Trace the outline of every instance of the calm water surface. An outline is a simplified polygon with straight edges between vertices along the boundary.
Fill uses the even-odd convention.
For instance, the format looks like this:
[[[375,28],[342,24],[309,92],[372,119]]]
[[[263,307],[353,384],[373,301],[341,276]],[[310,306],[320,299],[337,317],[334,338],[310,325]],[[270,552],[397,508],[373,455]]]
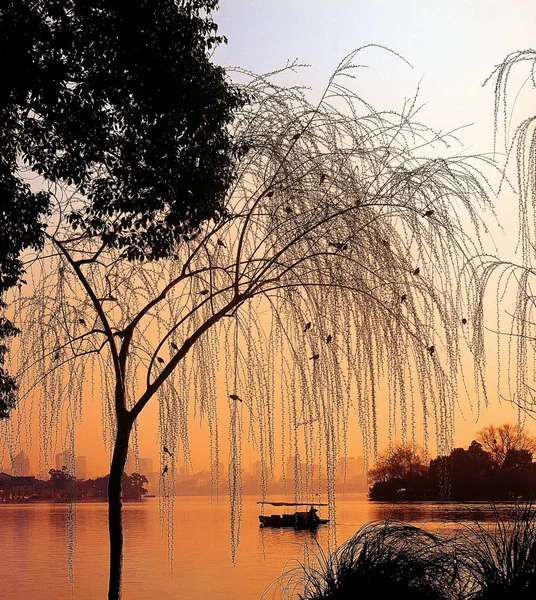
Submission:
[[[244,497],[240,542],[234,566],[231,561],[228,501],[221,500],[217,503],[206,497],[178,497],[175,503],[175,531],[173,569],[169,567],[166,535],[163,535],[157,498],[124,505],[125,544],[123,599],[128,600],[149,599],[258,600],[272,581],[291,565],[290,561],[303,558],[306,547],[315,548],[317,541],[326,549],[329,536],[328,527],[319,528],[315,540],[310,532],[279,529],[259,529],[257,498]],[[69,507],[61,504],[0,505],[0,547],[2,551],[0,598],[10,600],[102,599],[106,597],[108,552],[106,504],[81,503],[74,506],[75,545],[72,553],[74,581],[69,583],[69,560],[67,526]],[[367,521],[388,518],[426,524],[433,528],[440,527],[444,521],[477,519],[488,520],[493,518],[493,510],[487,505],[421,504],[388,504],[368,502],[364,494],[352,494],[337,499],[336,540],[339,545]]]

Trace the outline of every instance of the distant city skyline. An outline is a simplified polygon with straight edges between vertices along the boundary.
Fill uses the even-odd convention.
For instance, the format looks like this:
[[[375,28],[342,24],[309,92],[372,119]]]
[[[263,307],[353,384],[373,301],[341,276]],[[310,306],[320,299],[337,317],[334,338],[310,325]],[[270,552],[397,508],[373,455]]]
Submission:
[[[90,470],[91,462],[87,456],[75,455],[67,450],[55,454],[54,468],[61,471],[65,466],[67,471],[80,479],[86,479],[104,476],[108,473],[94,473]],[[48,468],[38,471],[32,463],[27,453],[22,449],[14,458],[11,467],[0,465],[0,471],[14,475],[22,475],[26,476],[35,475],[41,478],[48,478]],[[365,462],[363,456],[342,456],[337,463],[337,472],[339,477],[345,477],[349,479],[365,476],[364,466]],[[159,476],[159,467],[155,470],[153,457],[140,457],[136,460],[135,454],[130,451],[125,466],[125,473],[130,474],[135,472],[148,476]],[[183,462],[174,464],[178,480],[185,480],[202,476],[210,470],[205,468],[194,470]],[[243,473],[260,481],[261,475],[261,460],[254,460],[247,469],[243,466]],[[292,480],[296,460],[295,456],[289,456],[286,461],[285,478]],[[227,465],[220,461],[217,471],[220,480],[227,477]],[[303,470],[305,466],[305,461],[298,457],[299,470]],[[312,464],[311,468],[313,473],[317,473],[319,469],[319,464]]]

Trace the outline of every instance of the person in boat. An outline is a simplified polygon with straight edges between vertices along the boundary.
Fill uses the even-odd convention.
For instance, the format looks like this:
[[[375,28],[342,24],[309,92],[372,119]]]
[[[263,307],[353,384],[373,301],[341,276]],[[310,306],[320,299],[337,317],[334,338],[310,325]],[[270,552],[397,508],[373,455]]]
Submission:
[[[313,507],[312,504],[308,512],[308,518],[310,522],[314,522],[318,519],[317,514],[317,509]]]

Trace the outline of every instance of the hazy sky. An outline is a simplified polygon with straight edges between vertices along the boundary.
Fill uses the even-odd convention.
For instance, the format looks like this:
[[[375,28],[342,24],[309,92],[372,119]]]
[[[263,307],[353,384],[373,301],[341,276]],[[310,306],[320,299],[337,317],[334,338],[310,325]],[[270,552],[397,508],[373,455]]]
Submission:
[[[222,33],[228,37],[228,45],[217,50],[215,60],[225,66],[238,66],[260,73],[276,70],[292,60],[311,65],[284,81],[310,86],[312,98],[319,97],[329,77],[341,59],[355,48],[369,44],[383,45],[399,53],[413,65],[413,70],[395,57],[373,47],[363,52],[359,62],[369,67],[357,71],[354,88],[379,109],[400,109],[404,99],[413,95],[420,81],[419,99],[424,106],[420,115],[422,121],[438,129],[449,130],[468,124],[475,124],[458,134],[464,145],[454,147],[452,152],[485,153],[493,150],[493,84],[482,85],[495,66],[510,53],[536,45],[536,5],[533,1],[501,0],[222,0],[220,10],[214,15]],[[85,425],[79,430],[78,453],[89,457],[88,468],[96,474],[106,471],[106,457],[96,425],[100,418],[100,407],[89,404],[85,409]],[[457,444],[468,445],[476,429],[491,422],[498,423],[517,418],[511,407],[494,402],[490,410],[483,411],[477,424],[473,413],[458,421]],[[515,197],[505,194],[498,199],[498,212],[505,232],[496,234],[497,247],[506,249],[515,237]],[[158,465],[154,411],[140,418],[140,455],[153,457]],[[515,124],[523,116],[528,116],[534,96],[523,92],[515,104],[512,120]],[[193,448],[198,468],[204,468],[208,462],[201,453],[202,444],[193,439]]]
[[[429,104],[422,114],[430,124],[445,130],[469,123],[476,123],[475,131],[463,135],[472,151],[490,151],[493,90],[492,86],[481,87],[495,65],[511,52],[528,48],[535,44],[536,7],[532,1],[507,0],[451,0],[430,2],[425,0],[311,0],[224,0],[216,17],[221,30],[229,39],[228,45],[219,49],[216,58],[222,65],[238,65],[262,73],[279,68],[296,58],[312,66],[299,78],[315,92],[320,93],[329,76],[342,58],[356,48],[369,44],[385,45],[403,56],[415,67],[413,72],[395,59],[376,50],[367,50],[362,62],[371,66],[363,73],[363,94],[375,103],[392,108],[406,95],[411,95],[422,77],[420,97]]]
[[[439,130],[445,131],[472,124],[457,134],[463,144],[452,148],[453,153],[491,153],[493,149],[493,125],[494,81],[482,86],[493,70],[509,53],[536,46],[536,2],[516,0],[444,0],[432,2],[425,0],[226,0],[215,17],[221,30],[229,39],[228,45],[219,49],[215,58],[223,65],[238,65],[259,73],[273,71],[296,59],[311,66],[286,80],[310,86],[313,97],[321,94],[330,75],[343,57],[354,49],[369,44],[383,45],[402,55],[414,68],[409,68],[400,60],[376,48],[365,49],[358,61],[368,67],[357,72],[353,87],[376,107],[382,109],[400,109],[404,99],[413,95],[418,85],[420,102],[425,104],[419,116],[423,122]],[[470,442],[476,429],[488,423],[517,419],[517,413],[507,404],[494,401],[488,410],[482,410],[477,424],[475,411],[458,418],[456,442],[465,445]],[[497,199],[497,212],[504,231],[494,230],[495,243],[501,256],[514,251],[517,230],[516,197],[511,193],[503,193]],[[511,87],[510,106],[511,132],[522,119],[534,113],[536,96],[526,84],[516,99],[517,83],[523,86],[527,72],[519,69],[520,76]],[[505,146],[501,143],[497,149],[502,152]],[[527,423],[535,432],[536,426]]]

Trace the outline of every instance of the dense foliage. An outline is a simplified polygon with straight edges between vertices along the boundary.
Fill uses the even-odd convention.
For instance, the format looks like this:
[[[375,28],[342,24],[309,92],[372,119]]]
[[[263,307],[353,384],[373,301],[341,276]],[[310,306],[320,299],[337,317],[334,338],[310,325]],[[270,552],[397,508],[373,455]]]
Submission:
[[[476,433],[476,440],[482,447],[485,451],[490,453],[492,461],[498,465],[503,465],[506,461],[508,456],[511,461],[512,451],[525,451],[531,455],[536,452],[536,437],[530,436],[523,428],[516,424],[506,423],[499,426],[491,425],[484,427]]]
[[[0,502],[5,502],[33,500],[96,500],[100,499],[104,500],[108,498],[108,475],[91,479],[78,479],[67,470],[64,466],[62,469],[50,469],[49,473],[50,477],[46,481],[27,476],[13,477],[3,474],[1,478]],[[127,500],[138,500],[148,492],[144,485],[149,482],[145,475],[134,472],[129,475],[125,473],[123,477],[123,498]]]
[[[395,444],[391,449],[379,455],[375,464],[368,472],[368,479],[374,483],[396,479],[404,479],[412,475],[422,475],[426,470],[425,462],[421,451],[415,446],[408,444]]]
[[[130,258],[157,258],[169,255],[176,240],[206,219],[222,216],[224,195],[232,178],[232,143],[227,126],[232,120],[234,110],[242,104],[242,96],[226,79],[224,70],[210,63],[209,52],[223,40],[209,15],[218,1],[135,0],[127,5],[116,0],[39,0],[35,2],[8,0],[0,8],[1,55],[10,59],[0,61],[2,88],[0,99],[1,122],[0,141],[9,147],[2,192],[17,209],[30,197],[37,202],[36,214],[42,213],[48,197],[56,192],[54,187],[35,193],[21,177],[20,162],[50,184],[67,184],[91,200],[82,210],[71,212],[72,222],[83,230],[102,237],[104,243],[124,249]]]
[[[15,407],[17,400],[17,386],[16,381],[7,371],[4,367],[4,361],[8,346],[5,341],[14,336],[18,331],[9,320],[0,315],[0,419],[7,418],[11,409]],[[2,308],[2,304],[0,301],[0,311]]]
[[[506,452],[503,460],[496,459],[492,453],[485,450],[479,442],[473,441],[467,449],[456,448],[447,456],[440,456],[430,461],[428,469],[416,460],[416,468],[406,468],[401,464],[388,470],[382,469],[385,458],[370,471],[369,480],[372,484],[369,490],[369,497],[373,500],[440,500],[463,501],[496,501],[532,498],[536,487],[536,468],[531,451],[525,447],[509,448]],[[390,453],[390,463],[400,463],[400,450]],[[384,476],[378,477],[380,471]]]

